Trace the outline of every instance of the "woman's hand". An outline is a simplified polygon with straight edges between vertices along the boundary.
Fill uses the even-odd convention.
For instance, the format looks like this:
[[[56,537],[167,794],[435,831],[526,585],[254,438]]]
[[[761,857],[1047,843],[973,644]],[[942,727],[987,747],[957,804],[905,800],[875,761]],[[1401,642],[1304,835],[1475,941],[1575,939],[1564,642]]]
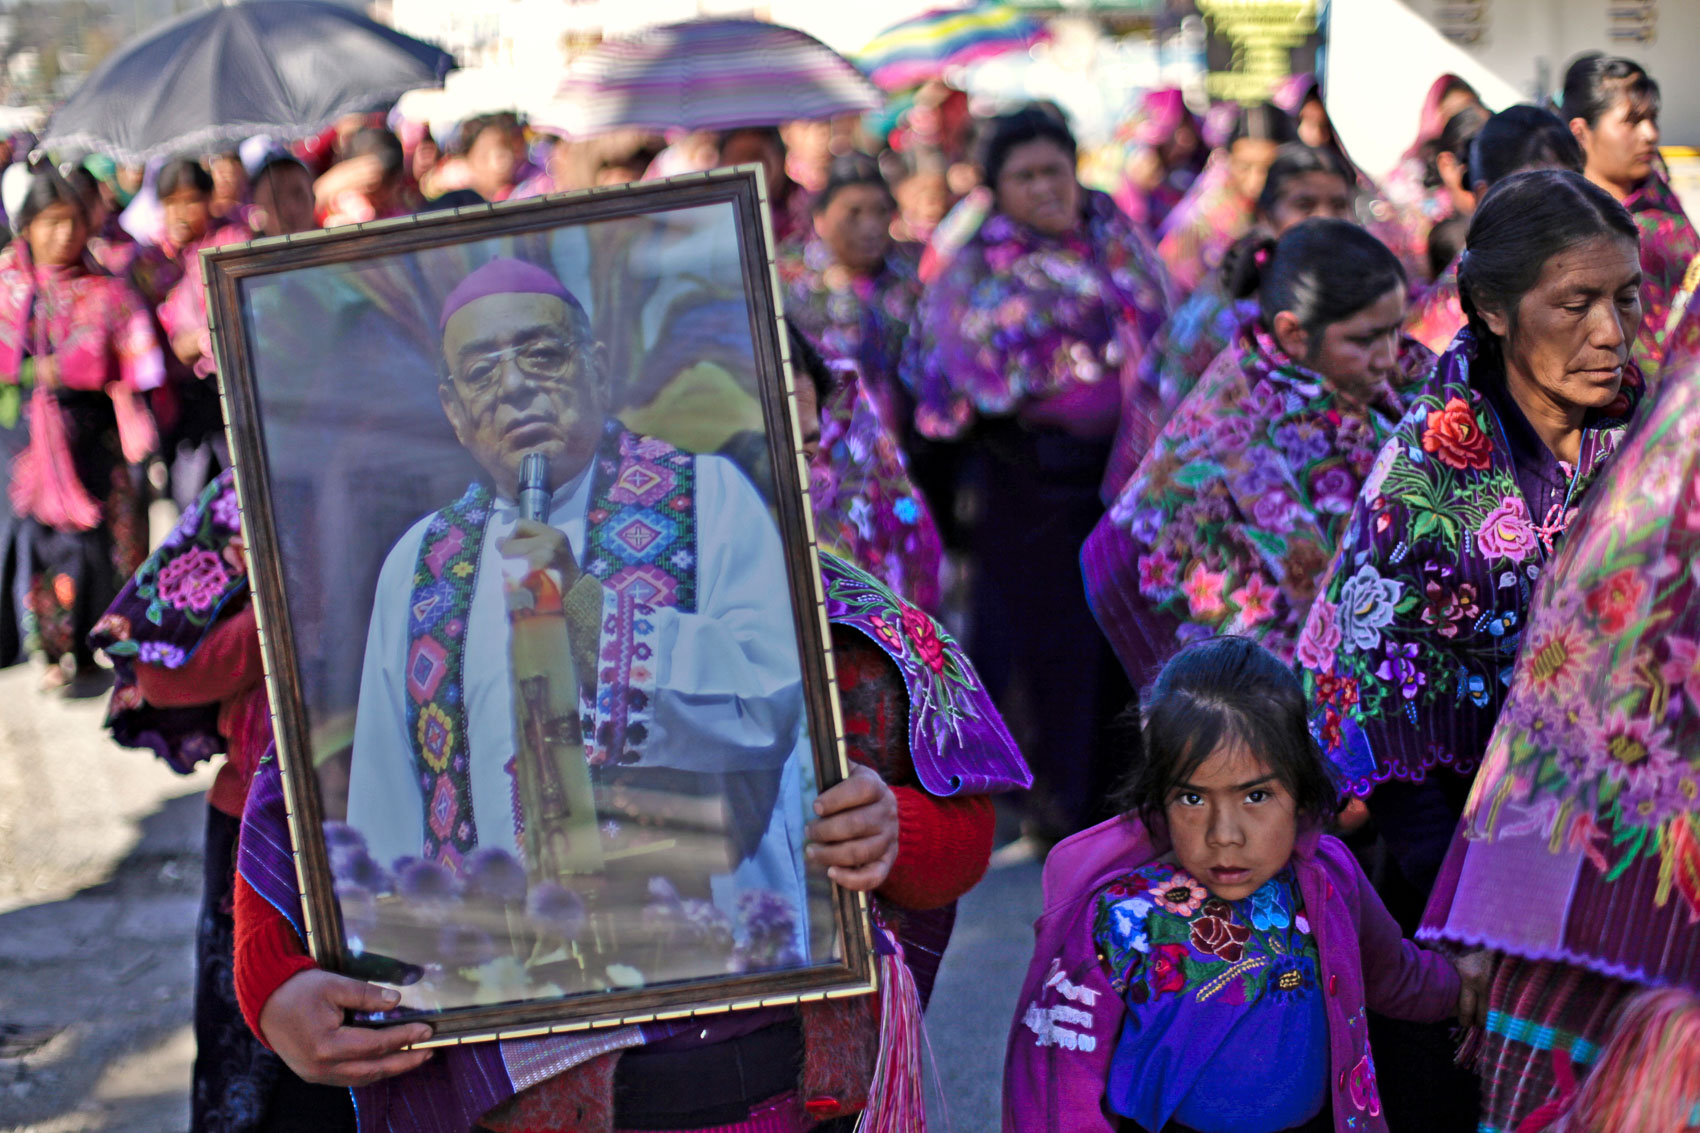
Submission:
[[[872,891],[883,885],[897,856],[899,827],[896,798],[881,777],[870,768],[857,764],[846,779],[819,795],[813,806],[818,818],[805,828],[809,843],[804,853],[811,864],[827,866],[828,877],[836,884],[854,891]]]
[[[1458,1015],[1464,1026],[1481,1026],[1485,1024],[1488,1010],[1489,992],[1496,964],[1495,954],[1484,949],[1454,957],[1453,962],[1459,974],[1461,982]]]
[[[298,1076],[309,1082],[342,1087],[362,1086],[418,1068],[433,1055],[431,1050],[406,1051],[401,1048],[430,1039],[433,1030],[425,1023],[411,1023],[377,1029],[347,1025],[344,1013],[349,1010],[373,1012],[394,1008],[400,999],[398,992],[314,968],[295,974],[274,992],[262,1009],[259,1023],[265,1039]]]
[[[1361,828],[1371,818],[1371,813],[1365,801],[1361,798],[1352,796],[1338,813],[1336,821],[1342,834],[1350,834]]]

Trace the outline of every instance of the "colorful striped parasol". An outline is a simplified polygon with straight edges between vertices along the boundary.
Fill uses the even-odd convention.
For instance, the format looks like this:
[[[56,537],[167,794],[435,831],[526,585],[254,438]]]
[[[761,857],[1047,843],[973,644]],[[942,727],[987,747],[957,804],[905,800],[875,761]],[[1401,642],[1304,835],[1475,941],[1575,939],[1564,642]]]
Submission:
[[[858,55],[857,62],[879,88],[890,91],[907,89],[942,76],[945,70],[1015,51],[1024,51],[1050,37],[1045,25],[1006,4],[986,2],[963,8],[931,10],[887,28],[868,43]]]
[[[556,105],[539,124],[576,138],[627,128],[660,132],[671,130],[720,130],[863,113],[878,108],[883,97],[851,63],[804,31],[754,20],[692,20],[656,27],[631,36],[607,41],[576,61],[557,93]]]

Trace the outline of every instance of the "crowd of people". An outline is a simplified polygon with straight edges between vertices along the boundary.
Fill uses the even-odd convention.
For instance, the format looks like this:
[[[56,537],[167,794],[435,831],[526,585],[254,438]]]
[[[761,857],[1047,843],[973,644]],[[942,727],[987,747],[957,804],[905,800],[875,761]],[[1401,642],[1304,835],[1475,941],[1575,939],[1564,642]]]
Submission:
[[[1689,303],[1700,245],[1658,159],[1659,85],[1633,61],[1590,54],[1571,65],[1556,104],[1491,110],[1455,75],[1436,80],[1401,164],[1379,178],[1352,162],[1314,79],[1295,76],[1269,102],[1196,111],[1177,90],[1146,95],[1109,151],[1086,163],[1064,115],[1046,105],[975,121],[960,94],[932,85],[887,138],[811,122],[684,137],[531,138],[513,114],[487,114],[438,137],[418,123],[353,120],[292,149],[267,140],[140,169],[19,159],[0,185],[13,236],[0,258],[0,423],[10,484],[0,521],[0,665],[40,655],[47,684],[82,693],[110,679],[95,645],[117,662],[114,730],[189,767],[203,747],[229,750],[209,825],[208,912],[201,924],[196,1125],[209,1129],[401,1129],[785,1131],[849,1125],[869,1102],[882,1020],[801,1009],[583,1057],[523,1082],[470,1049],[406,1051],[429,1027],[350,1028],[343,1009],[385,1009],[388,992],[316,969],[301,942],[293,879],[231,866],[238,843],[285,843],[252,615],[244,599],[221,604],[217,622],[163,626],[174,653],[99,631],[148,575],[147,505],[163,495],[220,555],[239,533],[212,520],[230,487],[198,251],[239,240],[744,163],[763,167],[810,458],[818,538],[960,654],[969,692],[997,704],[981,744],[1018,743],[1034,781],[1015,806],[1045,865],[1045,903],[1005,1062],[1005,1131],[1672,1130],[1700,1125],[1700,1068],[1685,1035],[1700,1032],[1700,935],[1672,926],[1660,954],[1625,961],[1621,937],[1672,900],[1672,879],[1637,873],[1556,948],[1519,950],[1503,921],[1568,915],[1528,894],[1485,890],[1459,827],[1520,665],[1566,681],[1562,654],[1527,660],[1541,577],[1647,408],[1693,381],[1700,322]],[[811,837],[841,883],[875,892],[905,929],[923,1005],[959,898],[987,868],[994,818],[984,796],[937,798],[917,783],[900,663],[835,628],[832,643],[860,774],[827,794]],[[210,746],[164,740],[158,713],[198,706]],[[705,1102],[692,1083],[732,1067],[742,1088]],[[1504,908],[1454,931],[1463,899]],[[1699,917],[1692,871],[1675,886]]]

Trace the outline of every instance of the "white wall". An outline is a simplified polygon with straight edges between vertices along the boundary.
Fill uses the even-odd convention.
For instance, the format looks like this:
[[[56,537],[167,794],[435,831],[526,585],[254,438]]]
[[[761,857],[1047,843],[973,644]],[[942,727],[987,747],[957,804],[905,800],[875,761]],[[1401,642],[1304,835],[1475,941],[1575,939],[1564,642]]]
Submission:
[[[1661,85],[1664,109],[1661,118],[1665,144],[1700,145],[1700,67],[1695,66],[1695,46],[1700,43],[1700,1],[1673,0],[1657,5],[1656,34],[1651,44],[1613,37],[1612,10],[1630,6],[1608,0],[1478,0],[1486,32],[1478,43],[1463,48],[1444,39],[1432,21],[1437,9],[1461,7],[1455,0],[1334,0],[1330,7],[1326,84],[1330,112],[1355,160],[1374,174],[1387,170],[1413,139],[1422,99],[1434,77],[1449,70],[1472,82],[1492,109],[1554,92],[1570,59],[1589,49],[1623,55],[1641,62]]]

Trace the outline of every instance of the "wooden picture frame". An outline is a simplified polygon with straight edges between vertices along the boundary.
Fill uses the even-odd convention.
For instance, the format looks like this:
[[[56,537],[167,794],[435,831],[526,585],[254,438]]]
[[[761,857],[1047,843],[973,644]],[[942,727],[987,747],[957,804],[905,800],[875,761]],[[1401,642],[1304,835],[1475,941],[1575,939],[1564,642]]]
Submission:
[[[372,1021],[427,1020],[438,1044],[569,1032],[873,992],[876,984],[868,903],[801,862],[801,831],[814,795],[848,774],[777,280],[764,184],[754,167],[409,217],[210,250],[204,255],[208,302],[310,951],[325,969],[402,986],[403,1006]],[[545,517],[527,559],[507,538],[525,508]],[[608,422],[579,472],[588,422],[600,403]],[[521,450],[543,453],[555,476],[541,482]]]

